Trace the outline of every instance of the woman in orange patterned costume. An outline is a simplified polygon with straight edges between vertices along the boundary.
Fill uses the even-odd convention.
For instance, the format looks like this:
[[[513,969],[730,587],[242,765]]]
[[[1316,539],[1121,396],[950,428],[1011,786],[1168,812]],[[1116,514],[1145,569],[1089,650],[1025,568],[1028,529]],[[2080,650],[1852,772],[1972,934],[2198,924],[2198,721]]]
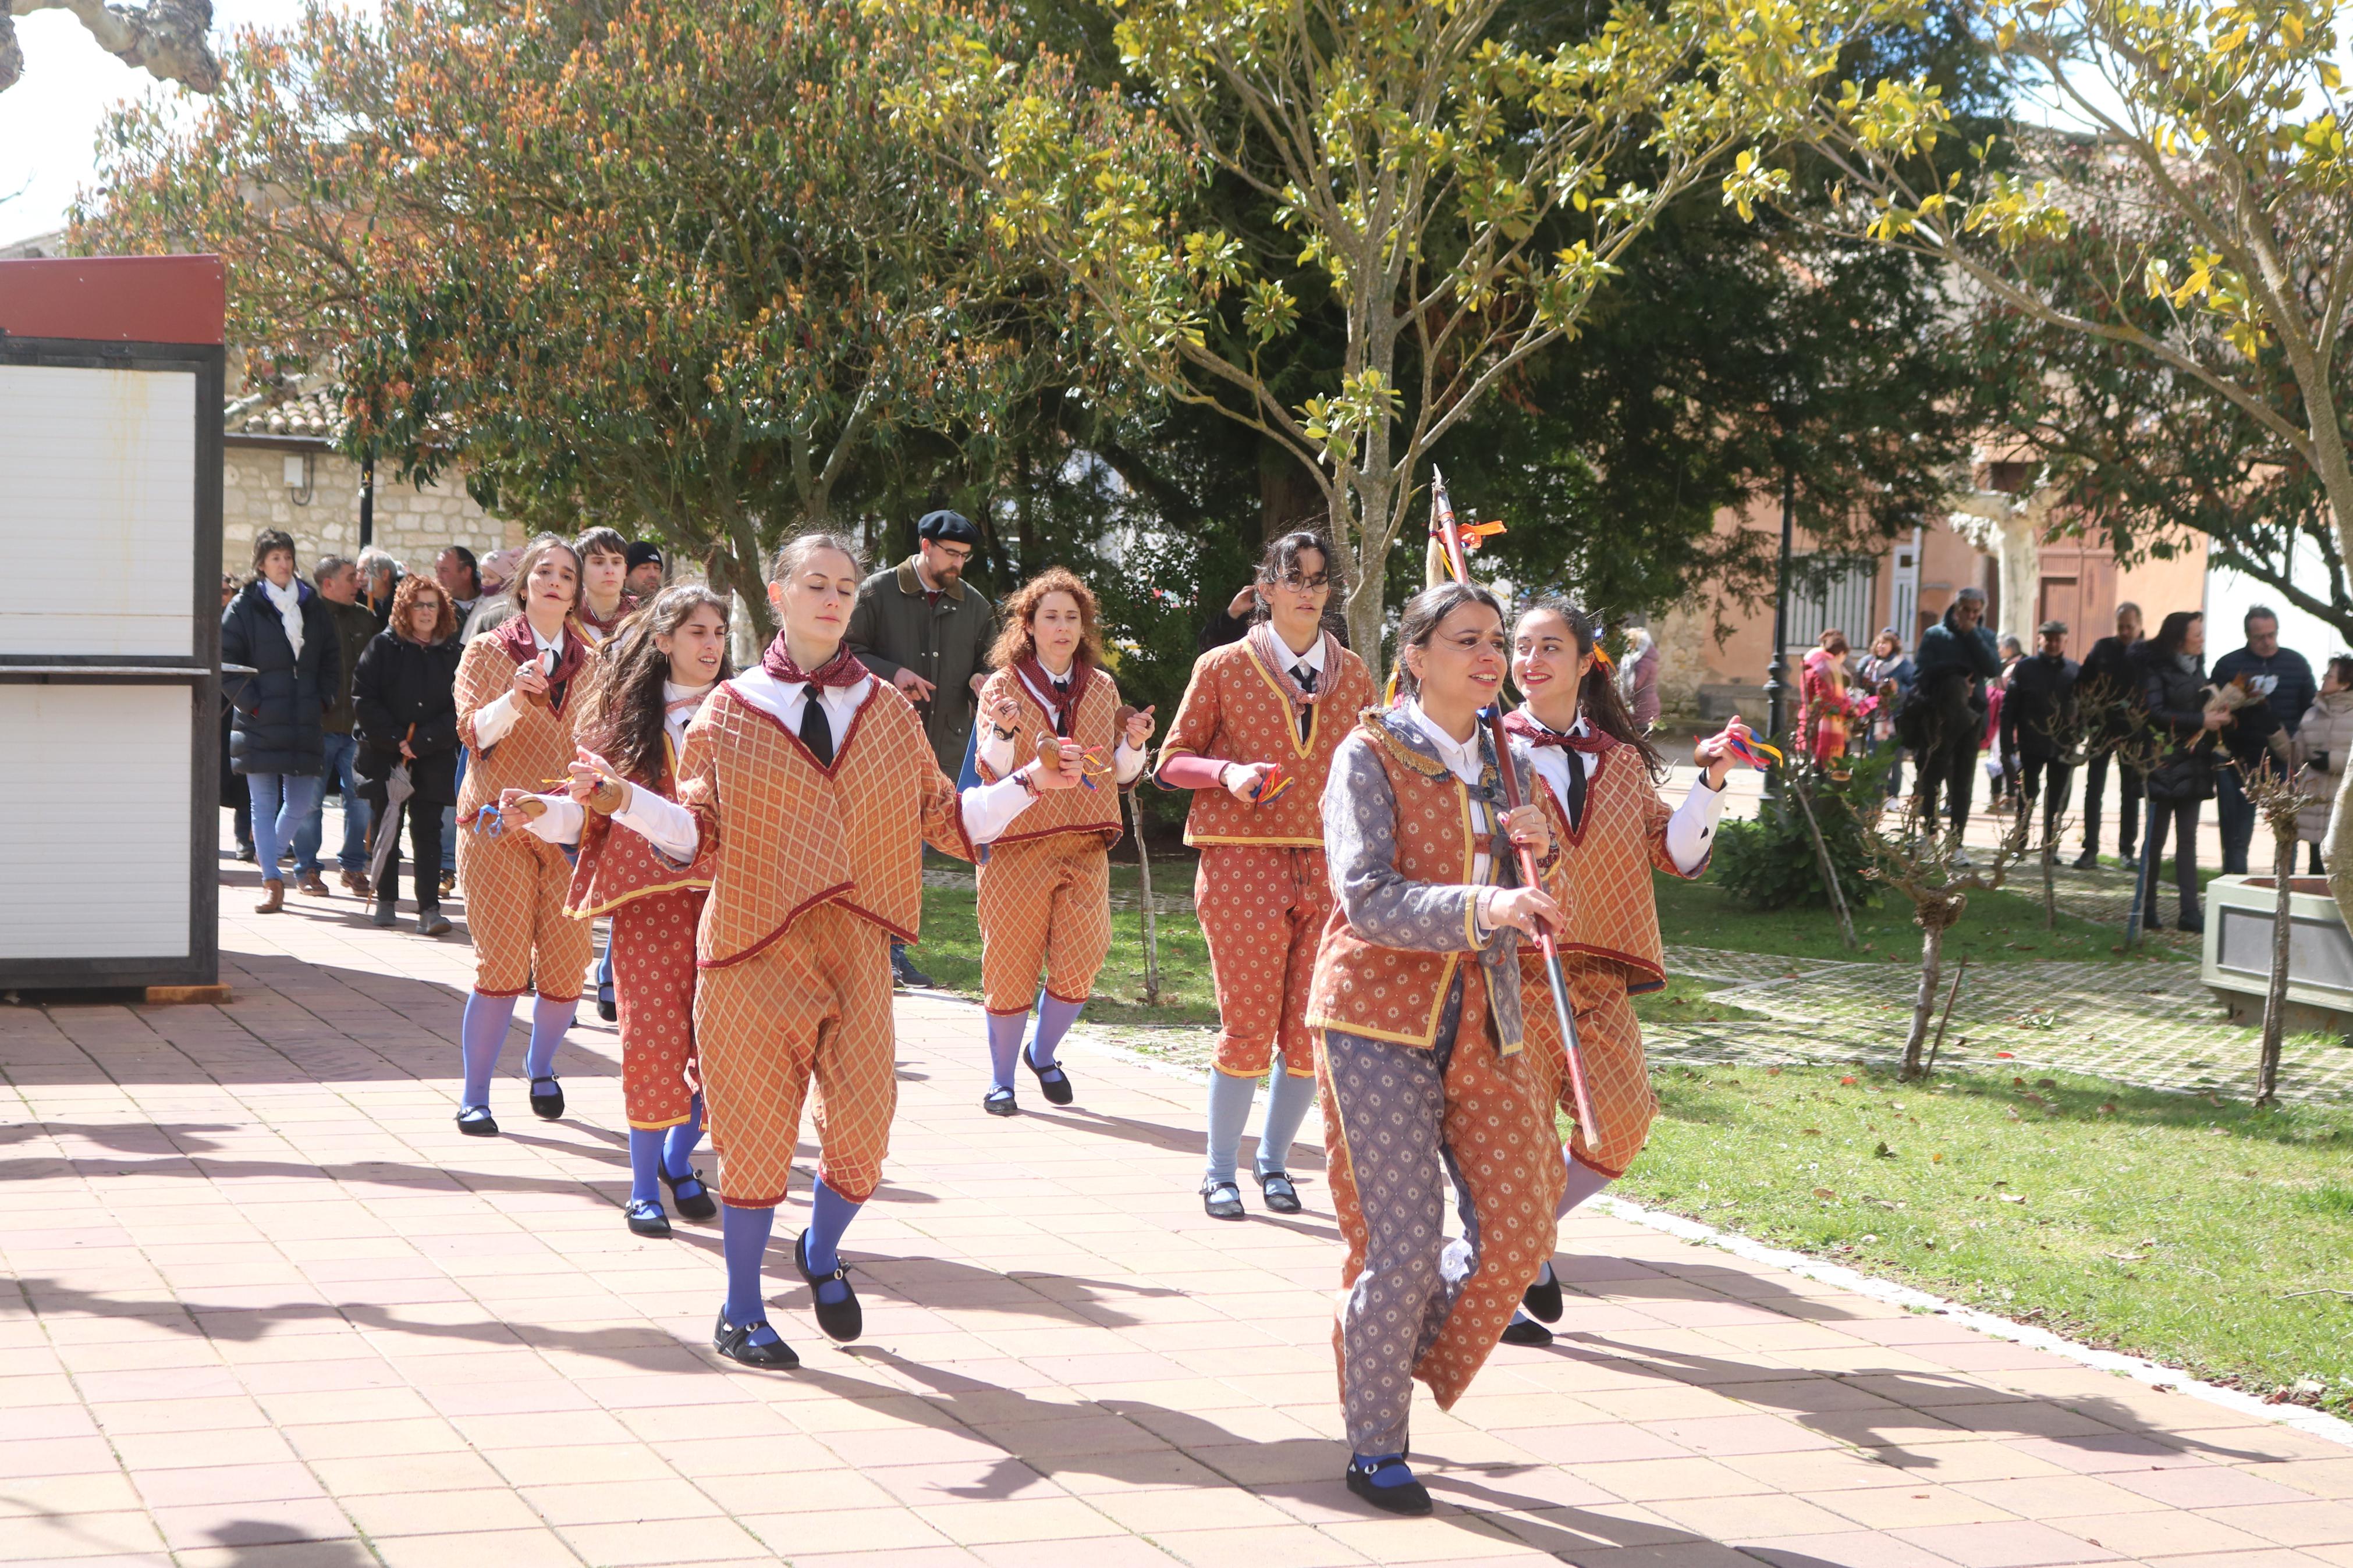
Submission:
[[[1335,1338],[1352,1492],[1391,1513],[1429,1513],[1431,1502],[1406,1462],[1413,1379],[1428,1381],[1442,1409],[1453,1405],[1488,1356],[1549,1245],[1562,1167],[1555,1154],[1549,1102],[1537,1094],[1521,1048],[1521,993],[1515,958],[1520,933],[1560,916],[1556,813],[1542,801],[1505,813],[1500,765],[1529,778],[1525,753],[1498,759],[1478,710],[1498,699],[1508,657],[1502,607],[1483,586],[1450,582],[1409,601],[1398,629],[1400,702],[1386,711],[1367,711],[1335,757],[1322,812],[1336,904],[1314,971],[1308,1024],[1316,1033],[1333,1202],[1348,1248]],[[1444,1236],[1445,1169],[1458,1186],[1466,1224],[1460,1241]],[[1531,850],[1546,887],[1520,886],[1514,844]]]
[[[646,840],[678,869],[708,857],[712,884],[698,929],[694,1034],[720,1177],[728,1290],[712,1338],[719,1353],[753,1367],[792,1368],[798,1359],[766,1321],[760,1272],[776,1207],[784,1200],[805,1101],[814,1082],[820,1156],[808,1224],[795,1248],[820,1329],[837,1341],[857,1338],[863,1318],[837,1248],[847,1226],[879,1184],[896,1100],[889,942],[918,937],[923,843],[965,858],[998,835],[1040,794],[1077,784],[1076,762],[1049,772],[1039,763],[961,794],[939,770],[919,720],[897,690],[875,680],[842,644],[862,574],[855,545],[838,535],[812,532],[784,546],[768,592],[784,625],[757,668],[720,683],[685,731],[675,800],[622,783],[617,765],[586,752],[573,765],[573,794]]]
[[[658,1238],[672,1233],[659,1191],[667,1183],[683,1218],[713,1219],[718,1209],[691,1162],[702,1131],[703,1107],[694,1051],[695,934],[712,878],[708,853],[682,870],[667,864],[637,834],[612,831],[609,813],[620,805],[624,784],[675,799],[679,748],[689,722],[719,681],[732,674],[726,653],[728,604],[702,586],[669,588],[626,624],[604,653],[607,667],[578,726],[581,746],[611,761],[622,782],[607,784],[599,813],[569,797],[510,791],[501,806],[527,817],[530,832],[554,844],[580,846],[566,909],[577,921],[612,915],[608,954],[614,966],[632,1181],[625,1220],[633,1234]]]
[[[1738,719],[1694,751],[1705,776],[1672,814],[1658,794],[1661,760],[1625,709],[1607,659],[1596,648],[1596,620],[1560,598],[1546,598],[1522,615],[1515,628],[1513,671],[1527,703],[1505,721],[1516,742],[1530,745],[1536,774],[1567,825],[1560,849],[1569,896],[1556,932],[1598,1128],[1577,1127],[1562,1152],[1566,1176],[1556,1215],[1563,1216],[1624,1173],[1642,1146],[1656,1110],[1630,995],[1662,989],[1666,979],[1651,872],[1694,879],[1705,869],[1733,758],[1728,742],[1747,731]],[[1529,942],[1519,952],[1529,1064],[1545,1107],[1574,1115],[1566,1049],[1540,949]],[[1545,1344],[1562,1310],[1561,1291],[1547,1257],[1503,1338],[1506,1343]]]
[[[974,758],[985,783],[1007,777],[1035,755],[1047,738],[1083,753],[1086,786],[1042,804],[992,845],[977,873],[977,907],[992,1079],[983,1109],[1000,1117],[1018,1111],[1012,1075],[1017,1055],[1036,1076],[1050,1104],[1069,1105],[1075,1091],[1055,1052],[1086,1002],[1111,943],[1107,852],[1121,832],[1120,791],[1141,773],[1153,724],[1150,710],[1126,710],[1103,662],[1095,596],[1073,574],[1055,566],[1010,595],[978,703],[985,723]],[[1038,1027],[1025,1050],[1020,1040],[1035,998]]]
[[[471,755],[460,794],[459,860],[466,898],[467,926],[477,953],[477,978],[461,1023],[463,1079],[457,1126],[469,1135],[491,1136],[499,1131],[489,1105],[490,1086],[519,995],[537,990],[526,1061],[532,1110],[550,1121],[562,1115],[565,1101],[554,1072],[555,1053],[573,1019],[595,948],[587,927],[563,913],[573,867],[563,850],[512,826],[497,804],[507,790],[535,790],[562,776],[575,752],[575,723],[597,665],[586,640],[569,622],[579,602],[579,562],[571,545],[544,534],[526,546],[511,589],[522,613],[467,645],[455,679],[459,732]]]
[[[1194,790],[1185,841],[1199,850],[1195,907],[1209,951],[1221,1023],[1208,1095],[1207,1165],[1199,1193],[1212,1217],[1244,1217],[1236,1165],[1258,1080],[1274,1071],[1253,1171],[1269,1210],[1296,1214],[1302,1207],[1286,1167],[1292,1142],[1315,1095],[1314,1051],[1305,1022],[1308,985],[1333,899],[1324,847],[1322,802],[1333,756],[1377,691],[1366,668],[1324,626],[1325,610],[1344,591],[1323,536],[1302,530],[1269,544],[1253,584],[1257,616],[1245,637],[1201,655],[1171,725],[1155,777],[1166,786]]]

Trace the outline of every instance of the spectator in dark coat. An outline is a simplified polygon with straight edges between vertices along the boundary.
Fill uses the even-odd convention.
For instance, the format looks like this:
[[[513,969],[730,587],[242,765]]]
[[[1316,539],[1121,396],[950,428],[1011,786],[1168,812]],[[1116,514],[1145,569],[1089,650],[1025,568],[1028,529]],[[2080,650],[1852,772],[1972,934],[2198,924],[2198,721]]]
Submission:
[[[2044,802],[2042,827],[2045,842],[2054,840],[2067,800],[2072,775],[2072,758],[2080,741],[2076,694],[2080,666],[2063,656],[2068,629],[2064,622],[2051,619],[2039,626],[2037,653],[2012,665],[2001,711],[2001,753],[2019,758],[2019,809],[2022,815],[2040,796]],[[2042,794],[2047,779],[2048,795]]]
[[[457,801],[459,745],[453,686],[463,648],[452,602],[436,582],[411,576],[398,589],[387,629],[372,639],[361,656],[353,689],[360,752],[355,766],[364,794],[378,810],[377,832],[395,835],[382,879],[375,888],[375,924],[389,927],[396,919],[400,813],[386,814],[386,782],[405,762],[413,791],[404,808],[408,820],[419,934],[438,936],[450,929],[438,906],[443,810]]]
[[[248,780],[264,897],[256,912],[275,913],[283,906],[284,886],[278,864],[322,788],[324,717],[341,692],[341,670],[337,630],[322,598],[295,576],[293,541],[283,531],[269,530],[258,534],[254,547],[256,574],[222,615],[221,661],[254,668],[235,697],[231,740],[232,767]]]
[[[1980,624],[1987,605],[1983,590],[1971,586],[1960,589],[1940,622],[1924,633],[1916,658],[1914,695],[1901,714],[1899,734],[1915,753],[1918,779],[1916,790],[1924,829],[1936,821],[1938,791],[1943,786],[1954,842],[1959,843],[1972,804],[1978,757],[1988,710],[1985,685],[2001,668],[1992,634]]]
[[[2242,777],[2261,766],[2273,734],[2282,730],[2292,739],[2318,692],[2310,665],[2301,654],[2280,647],[2277,614],[2265,605],[2251,606],[2243,619],[2246,646],[2222,656],[2214,665],[2211,679],[2219,685],[2242,678],[2274,682],[2262,712],[2242,708],[2224,737],[2235,766],[2220,770],[2217,807],[2225,873],[2245,874],[2257,811],[2243,791]]]
[[[2139,698],[2139,675],[2132,653],[2143,639],[2143,615],[2136,603],[2123,602],[2115,608],[2116,635],[2097,638],[2081,665],[2077,684],[2078,707],[2085,726],[2084,738],[2088,756],[2084,816],[2084,848],[2073,865],[2082,869],[2097,865],[2103,794],[2113,763],[2118,784],[2118,856],[2126,868],[2135,865],[2143,797],[2141,773],[2116,751],[2136,729]]]
[[[977,527],[955,510],[934,510],[919,520],[919,552],[896,567],[875,573],[862,582],[845,642],[877,679],[890,681],[916,708],[940,768],[952,779],[961,777],[971,741],[978,692],[989,673],[988,654],[996,637],[996,608],[963,574],[981,540]],[[928,986],[931,981],[909,962],[903,943],[892,941],[893,976],[901,984]]]
[[[1857,683],[1877,700],[1869,721],[1868,752],[1874,755],[1887,748],[1896,752],[1887,773],[1886,794],[1892,799],[1901,793],[1902,748],[1895,737],[1895,721],[1915,683],[1915,668],[1911,658],[1904,654],[1901,640],[1893,626],[1885,626],[1873,641],[1870,654],[1857,664]]]
[[[366,874],[368,807],[355,787],[351,687],[359,655],[377,631],[375,616],[357,601],[360,581],[356,565],[340,556],[322,557],[314,570],[313,582],[337,627],[341,676],[336,703],[329,709],[322,726],[324,752],[320,795],[296,833],[293,844],[298,888],[309,895],[330,897],[318,856],[323,841],[323,795],[329,786],[338,787],[343,799],[343,826],[339,855],[340,881],[346,890],[364,899],[369,891]]]
[[[2179,930],[2201,931],[2197,861],[2199,804],[2215,793],[2215,733],[2233,722],[2230,713],[2207,713],[2202,694],[2207,682],[2203,657],[2204,632],[2202,614],[2175,611],[2165,617],[2158,636],[2136,651],[2143,709],[2162,747],[2144,783],[2151,811],[2138,883],[2144,929],[2158,929],[2158,873],[2169,831],[2174,843]]]

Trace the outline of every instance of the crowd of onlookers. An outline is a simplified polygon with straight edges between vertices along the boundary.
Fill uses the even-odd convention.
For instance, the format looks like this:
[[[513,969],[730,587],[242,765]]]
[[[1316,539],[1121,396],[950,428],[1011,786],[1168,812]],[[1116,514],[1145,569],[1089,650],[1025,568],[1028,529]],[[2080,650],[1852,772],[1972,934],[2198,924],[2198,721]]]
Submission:
[[[2158,924],[2157,864],[2174,845],[2179,930],[2201,931],[2196,848],[2201,804],[2214,799],[2225,873],[2246,873],[2259,813],[2246,785],[2264,772],[2295,779],[2307,804],[2296,824],[2316,874],[2330,812],[2353,741],[2353,654],[2332,657],[2318,681],[2304,656],[2280,646],[2277,614],[2259,605],[2243,616],[2244,645],[2207,664],[2205,617],[2198,611],[2169,612],[2148,636],[2137,605],[2118,605],[2113,634],[2096,639],[2080,660],[2069,657],[2070,626],[2055,619],[2038,626],[2031,651],[2017,634],[1997,637],[1985,624],[1985,594],[1966,587],[1908,654],[1893,627],[1883,628],[1865,656],[1854,658],[1842,631],[1827,630],[1804,660],[1798,739],[1811,762],[1842,774],[1852,753],[1893,753],[1885,775],[1888,796],[1901,797],[1904,763],[1914,767],[1912,803],[1928,831],[1948,828],[1956,855],[1981,779],[1996,811],[2026,815],[2039,805],[2042,841],[2057,841],[2078,768],[2083,772],[2079,868],[2097,865],[2109,779],[2116,781],[2116,855],[2126,868],[2151,867],[2141,879],[2143,923]]]
[[[249,580],[222,579],[222,805],[234,813],[239,858],[261,868],[264,913],[282,909],[289,858],[295,889],[317,898],[332,897],[323,860],[323,798],[332,792],[343,799],[343,832],[333,858],[341,888],[356,898],[375,900],[376,924],[394,924],[402,821],[406,822],[419,931],[436,936],[451,929],[438,904],[455,884],[455,807],[466,762],[458,731],[453,683],[464,643],[499,626],[519,611],[508,591],[521,551],[505,549],[482,558],[459,544],[441,551],[430,577],[410,574],[386,552],[363,548],[356,560],[328,553],[302,579],[290,536],[267,530],[255,539]],[[582,535],[586,615],[616,623],[632,604],[663,584],[662,552],[600,527]],[[375,831],[378,815],[386,815],[389,836]]]

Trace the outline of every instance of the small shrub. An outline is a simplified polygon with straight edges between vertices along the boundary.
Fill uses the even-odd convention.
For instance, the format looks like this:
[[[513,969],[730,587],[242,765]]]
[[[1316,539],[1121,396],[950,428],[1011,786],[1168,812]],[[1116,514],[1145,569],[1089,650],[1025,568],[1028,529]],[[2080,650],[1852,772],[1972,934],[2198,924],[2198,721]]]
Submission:
[[[1767,803],[1755,821],[1726,823],[1719,828],[1715,856],[1715,878],[1730,895],[1754,910],[1766,910],[1801,906],[1829,907],[1830,900],[1806,816],[1794,795],[1795,782],[1785,773],[1780,798]],[[1850,910],[1868,907],[1878,889],[1861,875],[1867,859],[1863,850],[1860,812],[1876,813],[1884,798],[1885,761],[1879,758],[1856,758],[1851,778],[1835,782],[1826,774],[1807,770],[1807,785],[1812,793],[1813,813]]]

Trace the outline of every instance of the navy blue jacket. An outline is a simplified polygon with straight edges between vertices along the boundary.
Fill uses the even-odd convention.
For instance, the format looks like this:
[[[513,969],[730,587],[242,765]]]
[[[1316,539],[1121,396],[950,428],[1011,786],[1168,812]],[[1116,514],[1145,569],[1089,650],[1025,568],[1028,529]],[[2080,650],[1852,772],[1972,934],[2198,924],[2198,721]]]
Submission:
[[[279,611],[259,579],[248,584],[222,613],[221,662],[253,667],[253,677],[224,677],[233,707],[230,743],[231,765],[236,773],[317,776],[323,763],[323,721],[328,710],[337,705],[343,689],[338,629],[325,601],[306,583],[295,581],[305,643],[298,658],[287,636]]]
[[[2310,664],[2300,654],[2282,647],[2267,658],[2257,656],[2243,647],[2221,657],[2211,668],[2210,679],[2218,685],[2227,683],[2244,674],[2249,677],[2275,676],[2278,682],[2265,703],[2276,725],[2239,724],[2223,732],[2232,752],[2251,757],[2263,751],[2263,739],[2273,728],[2284,728],[2293,737],[2318,693]]]

